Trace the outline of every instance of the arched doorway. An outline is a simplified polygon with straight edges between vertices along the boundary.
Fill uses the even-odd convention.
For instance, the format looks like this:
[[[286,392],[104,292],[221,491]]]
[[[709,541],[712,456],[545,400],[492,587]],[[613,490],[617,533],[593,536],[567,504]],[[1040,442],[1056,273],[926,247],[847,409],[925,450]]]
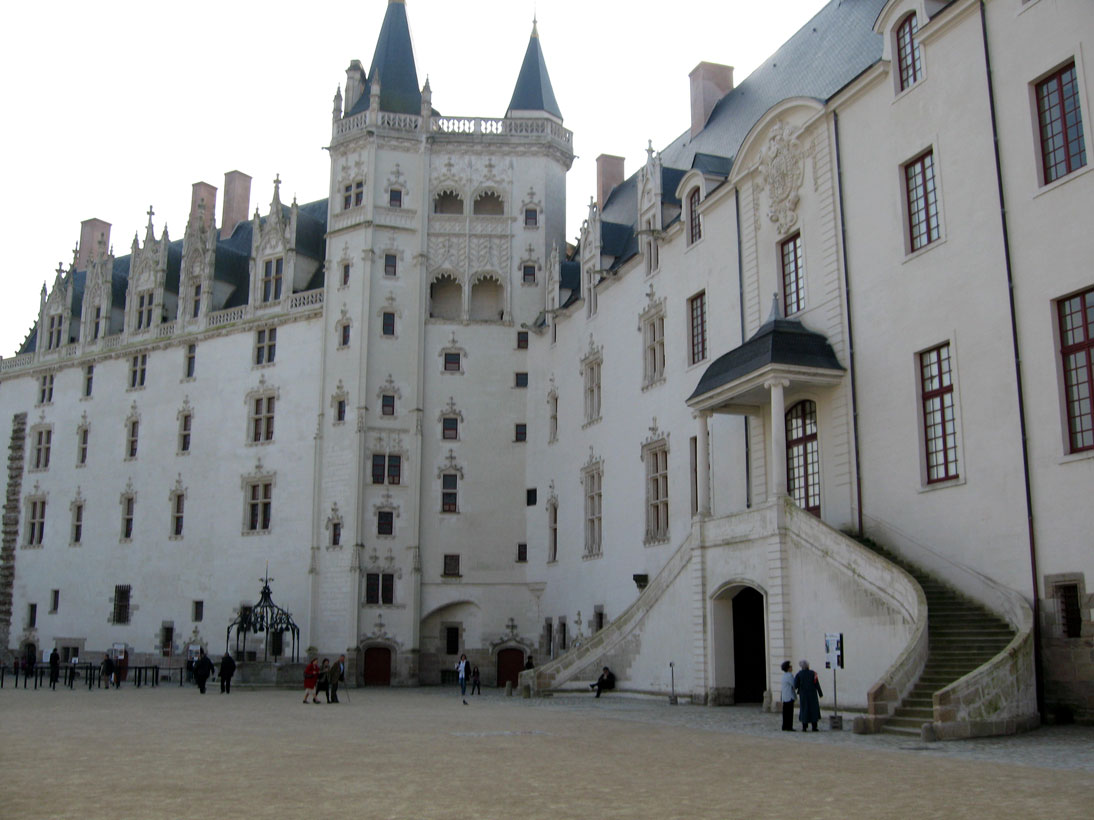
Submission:
[[[365,649],[363,657],[363,670],[362,681],[364,686],[391,686],[391,669],[392,657],[390,648],[378,646],[372,646]]]
[[[745,584],[729,584],[716,594],[712,600],[711,622],[712,658],[712,687],[709,697],[712,705],[726,705],[763,702],[767,684],[767,665],[765,628],[765,598],[760,590]]]
[[[517,686],[520,672],[524,669],[524,652],[516,648],[507,648],[497,651],[497,687],[504,687],[507,682],[511,682],[515,689]]]
[[[810,400],[804,400],[794,404],[786,414],[787,492],[799,506],[816,516],[820,517],[820,472],[816,412],[816,403]]]

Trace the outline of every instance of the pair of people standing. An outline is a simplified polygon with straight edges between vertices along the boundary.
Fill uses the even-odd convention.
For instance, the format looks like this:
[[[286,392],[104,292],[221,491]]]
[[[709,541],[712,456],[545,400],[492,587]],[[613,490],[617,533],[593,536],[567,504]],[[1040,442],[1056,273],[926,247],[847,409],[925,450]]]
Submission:
[[[792,674],[790,661],[784,661],[781,667],[783,674],[781,681],[782,707],[782,731],[793,731],[793,708],[796,692],[800,697],[799,720],[802,724],[802,732],[807,731],[810,724],[814,732],[819,731],[818,724],[820,717],[819,697],[824,697],[816,672],[811,670],[806,660],[800,660],[800,670],[796,675]]]

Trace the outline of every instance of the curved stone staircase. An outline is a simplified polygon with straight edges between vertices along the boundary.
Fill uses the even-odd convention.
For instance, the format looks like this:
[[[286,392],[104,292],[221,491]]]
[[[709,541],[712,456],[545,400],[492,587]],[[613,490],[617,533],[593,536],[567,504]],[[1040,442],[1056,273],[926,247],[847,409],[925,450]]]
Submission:
[[[927,601],[928,621],[928,657],[922,673],[912,689],[881,727],[883,733],[921,737],[923,725],[935,721],[934,704],[936,694],[1003,652],[1017,634],[1008,623],[981,606],[960,595],[922,570],[866,538],[861,543],[909,573],[922,588]]]

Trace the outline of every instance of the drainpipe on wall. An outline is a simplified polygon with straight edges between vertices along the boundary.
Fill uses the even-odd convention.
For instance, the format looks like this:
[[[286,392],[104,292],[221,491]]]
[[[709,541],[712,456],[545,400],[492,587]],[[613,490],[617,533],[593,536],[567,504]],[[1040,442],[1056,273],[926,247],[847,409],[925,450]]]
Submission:
[[[741,227],[739,197],[739,188],[735,187],[734,191],[739,288],[740,344],[743,345],[746,339],[745,330],[743,255],[741,243]],[[751,509],[752,503],[751,459],[750,442],[750,416],[744,415],[745,467],[746,509]]]
[[[1034,657],[1037,707],[1043,722],[1045,715],[1043,688],[1042,647],[1039,586],[1027,430],[1024,406],[1024,393],[1015,302],[1013,270],[1009,244],[1009,235],[1000,152],[991,62],[984,0],[980,0],[979,5],[995,163],[1011,324],[1021,441],[1032,589]]]
[[[860,537],[863,533],[862,484],[861,479],[857,397],[851,303],[851,291],[844,210],[838,118],[838,112],[833,111],[833,126],[836,161],[837,187],[843,267],[847,316],[848,340],[848,371],[850,379],[854,446],[855,483],[857,516],[857,530]]]

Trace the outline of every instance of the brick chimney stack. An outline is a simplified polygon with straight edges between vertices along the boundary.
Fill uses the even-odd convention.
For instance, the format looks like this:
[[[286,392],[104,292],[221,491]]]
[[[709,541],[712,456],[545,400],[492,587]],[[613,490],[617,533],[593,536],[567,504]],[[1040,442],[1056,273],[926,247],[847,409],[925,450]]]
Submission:
[[[82,221],[76,266],[78,270],[87,270],[89,261],[98,254],[98,246],[101,239],[104,253],[109,251],[109,245],[111,224],[96,218]]]
[[[716,103],[733,89],[733,67],[701,61],[690,74],[691,122],[690,136],[694,137],[702,131]]]
[[[190,216],[191,221],[197,218],[199,209],[199,203],[204,203],[203,220],[206,231],[212,226],[215,210],[217,188],[206,182],[195,182],[192,187],[192,198]]]
[[[598,209],[602,209],[608,197],[613,189],[624,181],[624,164],[626,160],[622,157],[602,153],[596,160],[597,168],[597,201]]]
[[[249,218],[249,204],[251,177],[239,171],[226,172],[224,181],[225,194],[223,205],[220,238],[225,239],[230,237],[239,223],[245,221]]]

